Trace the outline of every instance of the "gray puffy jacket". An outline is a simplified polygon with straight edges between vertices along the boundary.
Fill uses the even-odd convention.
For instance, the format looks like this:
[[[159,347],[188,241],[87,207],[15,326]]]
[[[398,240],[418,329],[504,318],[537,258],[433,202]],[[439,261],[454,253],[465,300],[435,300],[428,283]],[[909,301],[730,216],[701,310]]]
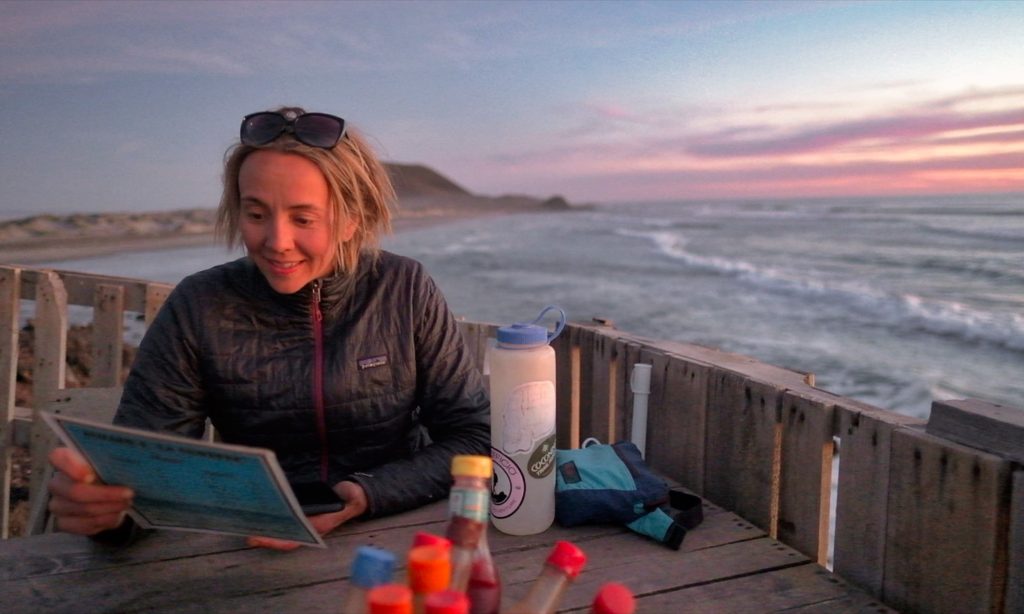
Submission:
[[[489,401],[478,370],[473,365],[454,319],[436,285],[416,261],[382,251],[376,260],[364,255],[355,278],[317,280],[293,295],[277,294],[254,265],[244,258],[191,275],[177,285],[142,340],[115,419],[118,424],[199,437],[208,416],[225,442],[271,448],[291,481],[322,479],[332,484],[347,478],[361,483],[368,497],[371,517],[413,508],[447,495],[450,484],[450,461],[454,454],[489,454]]]

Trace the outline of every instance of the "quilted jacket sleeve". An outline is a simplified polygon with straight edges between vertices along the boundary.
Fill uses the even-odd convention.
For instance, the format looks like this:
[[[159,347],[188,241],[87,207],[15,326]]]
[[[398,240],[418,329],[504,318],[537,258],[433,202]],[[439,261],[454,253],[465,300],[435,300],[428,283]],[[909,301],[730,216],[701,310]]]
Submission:
[[[417,268],[417,275],[414,281],[414,335],[416,346],[417,399],[420,410],[420,421],[427,429],[432,442],[408,458],[397,460],[375,468],[370,472],[352,476],[366,491],[370,504],[367,516],[380,516],[414,508],[447,496],[451,482],[450,466],[452,457],[459,454],[490,455],[490,404],[481,374],[473,363],[456,322],[436,284],[421,268]]]
[[[120,425],[199,438],[205,429],[204,394],[199,373],[194,322],[190,315],[196,307],[190,297],[190,282],[186,279],[173,290],[145,334],[126,382],[114,423]]]

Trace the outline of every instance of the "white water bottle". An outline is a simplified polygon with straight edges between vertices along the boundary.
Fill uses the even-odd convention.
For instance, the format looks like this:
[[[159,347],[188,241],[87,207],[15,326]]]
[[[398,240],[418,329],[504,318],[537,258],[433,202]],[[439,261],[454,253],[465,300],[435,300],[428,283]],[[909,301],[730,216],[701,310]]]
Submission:
[[[517,323],[497,329],[497,345],[490,349],[488,359],[490,375],[491,415],[491,451],[493,462],[493,474],[491,504],[491,521],[498,530],[511,535],[529,535],[543,532],[553,523],[555,512],[555,458],[556,438],[555,353],[549,344],[564,329],[565,315],[563,309],[549,305],[531,323]],[[538,324],[547,312],[556,310],[560,316],[553,333]]]

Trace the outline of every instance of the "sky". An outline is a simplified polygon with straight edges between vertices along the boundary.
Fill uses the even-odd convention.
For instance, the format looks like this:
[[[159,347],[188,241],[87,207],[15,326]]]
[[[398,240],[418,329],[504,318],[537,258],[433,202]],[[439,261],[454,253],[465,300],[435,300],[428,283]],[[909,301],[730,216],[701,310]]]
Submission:
[[[365,134],[386,161],[426,164],[478,194],[562,195],[574,202],[619,202],[1024,191],[1024,2],[726,2],[377,2],[59,2],[5,1],[0,9],[0,217],[45,213],[161,210],[217,206],[222,155],[237,137],[240,120],[247,113],[289,104],[338,115]]]

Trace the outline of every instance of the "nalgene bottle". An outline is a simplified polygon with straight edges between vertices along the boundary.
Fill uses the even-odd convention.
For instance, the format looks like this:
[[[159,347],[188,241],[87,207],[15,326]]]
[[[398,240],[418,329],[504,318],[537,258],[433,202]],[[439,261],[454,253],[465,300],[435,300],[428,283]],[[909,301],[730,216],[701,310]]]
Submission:
[[[549,344],[564,329],[565,315],[563,309],[548,305],[533,322],[512,324],[498,329],[496,344],[488,353],[492,415],[491,432],[493,475],[491,503],[491,520],[498,530],[511,535],[528,535],[543,532],[553,523],[555,512],[555,452],[556,440],[555,353]],[[556,310],[560,316],[553,333],[538,324],[547,312]]]

